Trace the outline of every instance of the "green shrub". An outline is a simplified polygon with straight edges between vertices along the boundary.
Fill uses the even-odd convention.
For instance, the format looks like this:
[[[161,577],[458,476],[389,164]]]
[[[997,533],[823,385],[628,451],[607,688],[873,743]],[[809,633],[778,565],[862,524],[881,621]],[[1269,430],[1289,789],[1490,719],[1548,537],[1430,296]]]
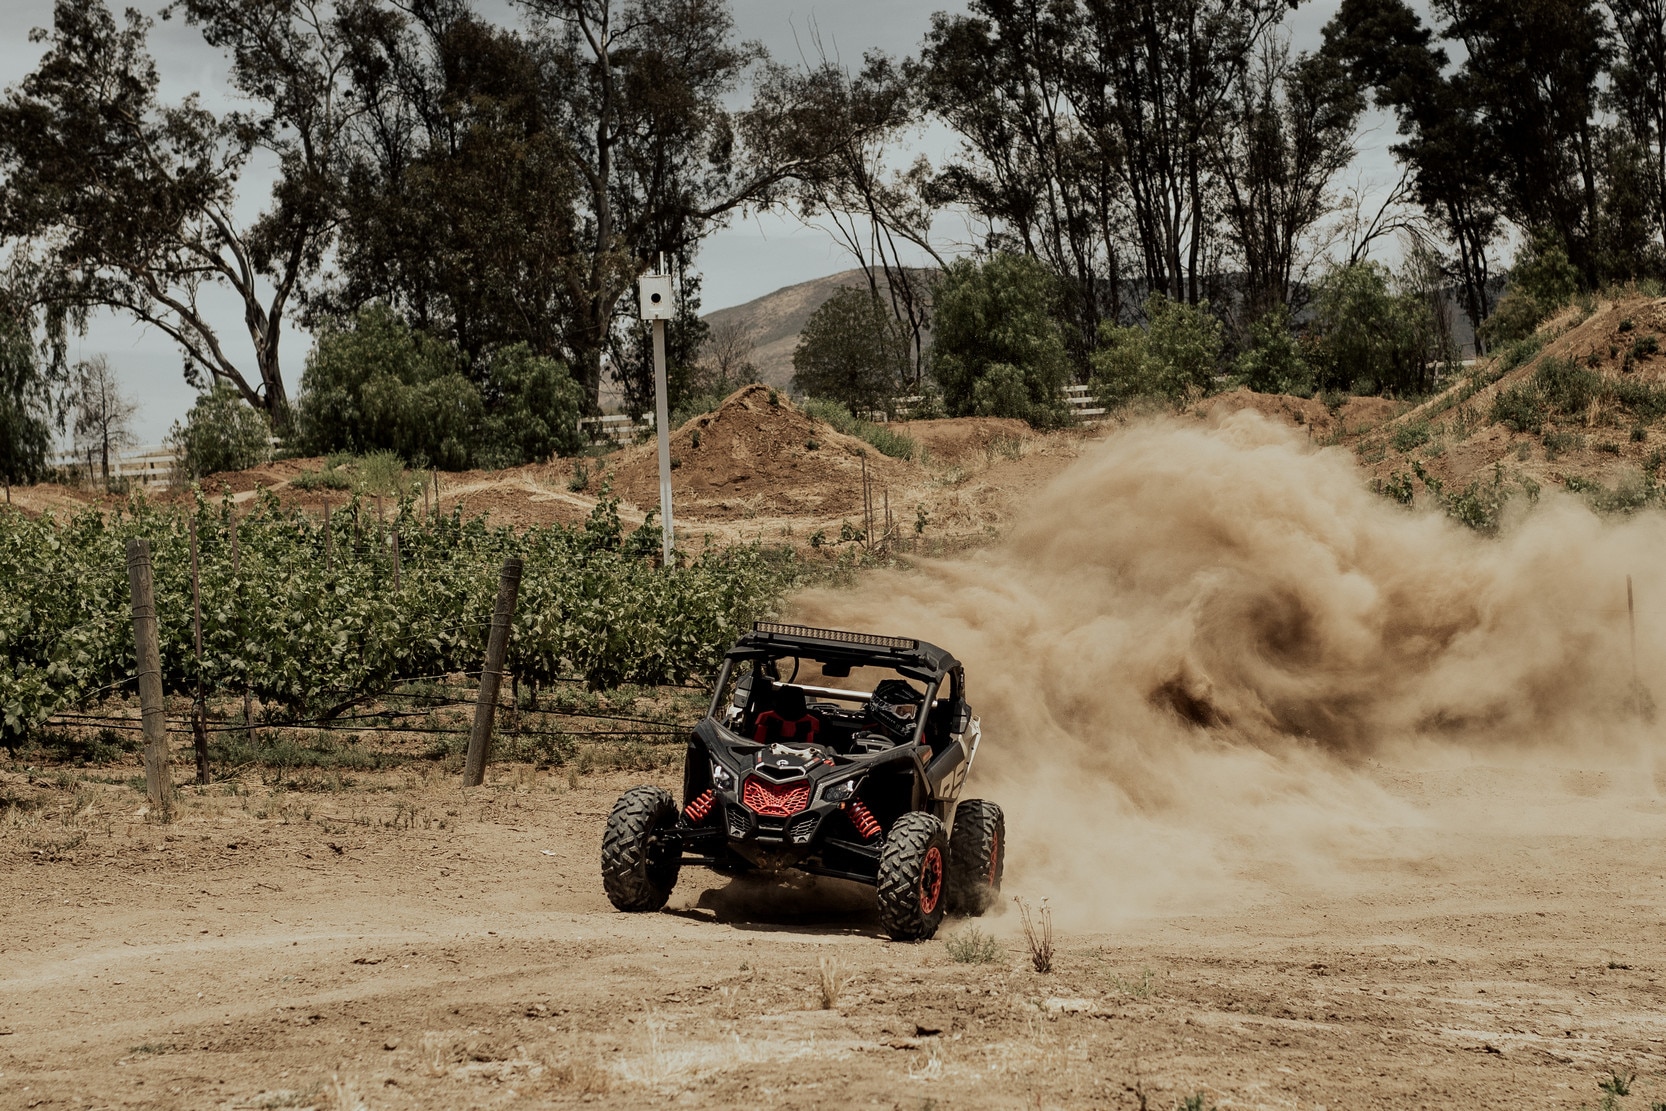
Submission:
[[[1568,416],[1583,415],[1602,391],[1603,385],[1601,378],[1589,369],[1579,366],[1570,360],[1559,358],[1545,358],[1536,366],[1532,381],[1550,411]]]
[[[1509,273],[1510,287],[1480,330],[1488,343],[1510,343],[1531,335],[1541,321],[1574,298],[1578,291],[1578,273],[1561,244],[1549,232],[1536,232],[1523,245]]]
[[[1571,432],[1556,430],[1547,430],[1543,433],[1542,440],[1548,459],[1554,460],[1560,454],[1582,449],[1584,445],[1583,437]]]
[[[1542,399],[1530,383],[1521,383],[1500,391],[1495,397],[1490,415],[1492,421],[1505,424],[1516,432],[1537,434],[1542,429],[1546,415]]]
[[[1018,418],[1040,427],[1063,425],[1071,420],[1061,392],[1072,371],[1056,312],[1060,294],[1058,279],[1039,259],[1001,252],[981,261],[958,259],[946,266],[933,289],[935,310],[931,370],[942,391],[943,404],[951,416],[981,415]],[[979,390],[979,383],[993,373],[996,379]]]
[[[201,393],[182,424],[175,422],[167,440],[174,453],[179,470],[188,478],[197,479],[209,474],[247,469],[271,458],[271,433],[266,414],[244,402],[234,386],[217,380],[209,391]]]
[[[1238,357],[1235,368],[1239,385],[1258,392],[1311,396],[1314,389],[1314,375],[1293,332],[1288,308],[1282,305],[1265,315],[1252,326],[1248,344]]]
[[[1435,325],[1426,297],[1415,293],[1395,294],[1387,269],[1377,264],[1366,262],[1334,268],[1320,278],[1315,292],[1311,364],[1321,388],[1348,392],[1417,394],[1428,388],[1432,380],[1431,364],[1451,357]]]
[[[561,362],[537,355],[524,343],[497,351],[483,361],[480,390],[485,400],[485,417],[473,449],[474,465],[491,468],[546,461],[556,455],[573,455],[584,446],[577,426],[584,407],[584,390]]]
[[[1651,423],[1666,416],[1666,386],[1652,382],[1640,382],[1634,379],[1621,378],[1604,382],[1606,393],[1626,409],[1642,424]]]
[[[577,451],[582,446],[576,425],[583,406],[583,390],[559,362],[533,354],[524,344],[500,350],[472,365],[455,347],[410,328],[384,305],[366,307],[345,324],[328,327],[321,334],[303,373],[297,412],[298,448],[306,453],[391,451],[416,466],[432,465],[452,470],[510,465]]]
[[[1094,393],[1103,404],[1116,405],[1140,396],[1176,401],[1209,391],[1218,370],[1223,342],[1221,323],[1210,313],[1207,301],[1193,307],[1155,293],[1146,304],[1147,327],[1119,327],[1109,323],[1101,326],[1099,347],[1090,358]]]
[[[1509,290],[1501,297],[1481,328],[1482,337],[1491,344],[1510,343],[1519,341],[1533,334],[1546,312],[1537,301],[1517,290]]]
[[[400,497],[408,495],[413,485],[402,458],[390,450],[370,453],[357,460],[354,466],[354,487],[357,493],[371,496]]]
[[[336,467],[327,467],[322,470],[304,470],[289,481],[296,488],[308,491],[319,489],[338,490],[346,490],[352,488],[352,480],[350,475]]]
[[[1429,442],[1433,434],[1430,424],[1425,420],[1418,420],[1403,425],[1396,429],[1393,435],[1393,447],[1403,454]]]
[[[1534,334],[1509,344],[1499,356],[1496,365],[1496,374],[1503,374],[1528,362],[1543,348],[1545,341],[1544,337]]]
[[[1014,417],[1028,412],[1030,405],[1027,385],[1022,370],[1010,364],[991,363],[974,384],[971,411],[972,416]]]

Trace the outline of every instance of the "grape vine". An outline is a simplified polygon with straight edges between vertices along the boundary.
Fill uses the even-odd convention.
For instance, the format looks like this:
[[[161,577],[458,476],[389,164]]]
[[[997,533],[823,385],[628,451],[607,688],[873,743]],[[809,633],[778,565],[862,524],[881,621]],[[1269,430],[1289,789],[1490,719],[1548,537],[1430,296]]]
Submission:
[[[805,572],[790,552],[754,545],[705,550],[670,571],[653,565],[659,532],[651,521],[632,533],[622,529],[615,501],[604,498],[583,526],[552,525],[519,532],[460,514],[428,517],[409,499],[382,520],[357,498],[332,512],[327,535],[319,515],[284,509],[270,492],[260,492],[247,513],[199,495],[183,510],[161,509],[136,496],[119,512],[84,511],[64,521],[0,511],[0,714],[0,743],[15,743],[57,713],[128,681],[133,671],[132,627],[124,548],[128,537],[143,536],[151,545],[165,690],[170,694],[253,695],[306,719],[324,719],[407,680],[476,671],[480,665],[499,570],[506,556],[520,555],[526,563],[511,638],[508,668],[524,684],[580,677],[595,690],[625,684],[683,683],[706,672],[752,619],[769,612]],[[188,524],[195,519],[198,533],[203,646],[200,669],[193,648]]]

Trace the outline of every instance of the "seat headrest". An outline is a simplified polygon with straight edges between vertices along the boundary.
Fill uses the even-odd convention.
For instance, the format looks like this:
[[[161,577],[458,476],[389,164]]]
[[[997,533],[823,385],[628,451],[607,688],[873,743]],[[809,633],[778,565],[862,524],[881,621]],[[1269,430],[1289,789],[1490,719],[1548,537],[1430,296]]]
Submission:
[[[807,712],[807,705],[804,691],[797,686],[783,685],[777,688],[773,709],[784,720],[793,721],[803,718]]]

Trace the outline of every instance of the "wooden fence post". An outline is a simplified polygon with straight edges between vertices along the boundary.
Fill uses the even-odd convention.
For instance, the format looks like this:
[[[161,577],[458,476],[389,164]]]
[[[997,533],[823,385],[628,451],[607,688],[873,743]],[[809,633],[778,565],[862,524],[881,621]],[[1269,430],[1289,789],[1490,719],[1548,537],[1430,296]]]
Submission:
[[[519,557],[511,557],[505,561],[500,576],[500,580],[477,697],[476,710],[462,783],[465,787],[482,785],[512,620],[523,570],[523,560]]]
[[[399,531],[396,526],[392,532],[393,584],[395,592],[399,592],[401,588],[401,567],[400,536]]]
[[[153,813],[165,822],[171,819],[172,788],[161,677],[157,621],[154,598],[150,549],[147,540],[135,537],[127,542],[127,559],[131,593],[136,667],[145,741],[144,758],[147,800]]]
[[[195,650],[196,678],[192,715],[193,742],[195,754],[197,784],[206,786],[210,781],[206,725],[206,710],[202,676],[203,639],[200,595],[199,559],[197,521],[193,516],[189,526],[194,645]]]

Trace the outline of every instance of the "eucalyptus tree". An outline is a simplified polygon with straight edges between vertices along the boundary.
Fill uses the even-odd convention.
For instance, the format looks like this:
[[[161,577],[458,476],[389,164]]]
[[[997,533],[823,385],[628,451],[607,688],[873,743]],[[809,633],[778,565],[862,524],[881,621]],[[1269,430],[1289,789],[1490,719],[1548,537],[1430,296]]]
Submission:
[[[333,6],[323,0],[178,0],[163,11],[164,18],[180,15],[228,57],[230,87],[243,106],[218,114],[195,95],[170,104],[159,98],[159,75],[147,47],[151,21],[130,8],[119,21],[101,0],[56,0],[52,27],[32,33],[48,47],[38,66],[0,100],[0,235],[15,262],[29,262],[40,277],[31,294],[60,330],[85,324],[88,312],[106,308],[163,331],[180,346],[187,380],[200,385],[204,375],[230,384],[244,399],[281,418],[288,402],[279,361],[283,329],[295,302],[320,266],[336,226],[334,157],[353,107],[341,91],[346,49]],[[266,205],[251,220],[238,219],[238,182],[256,157],[276,165],[276,182]],[[233,335],[207,304],[224,291],[241,303],[242,336]]]

